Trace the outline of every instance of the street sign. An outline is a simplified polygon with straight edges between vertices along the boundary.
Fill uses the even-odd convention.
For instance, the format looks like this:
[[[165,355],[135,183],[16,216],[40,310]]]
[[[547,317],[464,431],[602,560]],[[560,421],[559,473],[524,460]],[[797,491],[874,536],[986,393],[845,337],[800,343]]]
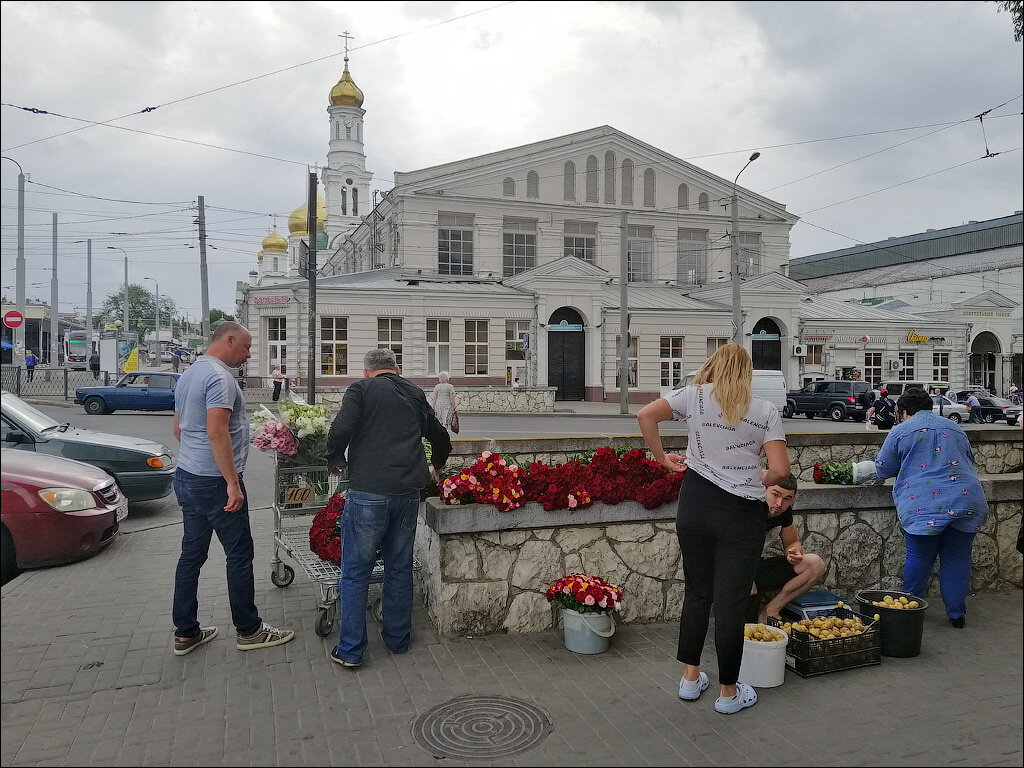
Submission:
[[[20,327],[24,322],[24,316],[18,310],[10,310],[3,314],[3,322],[6,327],[13,329]]]

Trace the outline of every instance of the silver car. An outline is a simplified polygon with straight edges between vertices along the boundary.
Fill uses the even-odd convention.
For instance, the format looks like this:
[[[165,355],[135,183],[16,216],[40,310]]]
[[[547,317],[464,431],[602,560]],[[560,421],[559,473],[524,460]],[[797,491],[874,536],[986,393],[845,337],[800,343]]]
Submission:
[[[933,413],[944,416],[957,423],[967,421],[969,414],[969,409],[963,404],[957,403],[942,395],[932,395],[933,407]]]

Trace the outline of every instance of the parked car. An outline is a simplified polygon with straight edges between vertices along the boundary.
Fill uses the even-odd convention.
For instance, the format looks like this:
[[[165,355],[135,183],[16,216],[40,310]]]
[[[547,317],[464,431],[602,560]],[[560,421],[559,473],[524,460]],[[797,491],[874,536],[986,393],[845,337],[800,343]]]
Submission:
[[[1003,398],[974,392],[979,401],[982,421],[989,423],[1005,420],[1010,427],[1016,424],[1017,416],[1022,412],[1022,406],[1013,404],[1010,400]],[[958,401],[965,404],[971,393],[965,391],[961,400],[958,396]]]
[[[765,398],[774,404],[780,413],[784,413],[787,397],[787,393],[784,376],[782,370],[758,369],[752,372],[752,395]],[[696,372],[691,372],[678,384],[673,389],[678,389],[684,386],[691,386],[696,376]]]
[[[957,423],[963,422],[967,420],[971,410],[965,405],[955,402],[948,397],[943,395],[932,395],[933,407],[933,413],[942,415]]]
[[[174,410],[174,389],[181,374],[169,372],[140,371],[133,373],[126,373],[114,386],[104,386],[82,387],[76,389],[74,403],[83,405],[86,413],[94,415],[107,414],[120,410],[168,411]]]
[[[133,502],[161,498],[170,492],[176,460],[164,445],[147,439],[100,432],[76,427],[68,423],[61,424],[8,391],[0,393],[0,443],[3,447],[73,459],[96,466],[106,471],[115,478],[122,492]]]
[[[931,381],[884,381],[879,384],[877,389],[886,388],[891,398],[896,399],[908,389],[913,388],[923,389],[930,394],[937,392],[941,394],[950,395],[951,386],[949,382]]]
[[[39,455],[4,447],[0,452],[0,569],[5,580],[21,569],[66,563],[93,555],[111,543],[117,536],[120,523],[128,514],[128,503],[111,474],[94,466],[55,456]]]
[[[787,403],[783,416],[790,417],[803,413],[807,418],[827,414],[833,421],[842,421],[847,418],[860,422],[864,421],[874,398],[873,391],[869,383],[863,381],[841,380],[824,380],[807,383],[801,390],[788,392]]]

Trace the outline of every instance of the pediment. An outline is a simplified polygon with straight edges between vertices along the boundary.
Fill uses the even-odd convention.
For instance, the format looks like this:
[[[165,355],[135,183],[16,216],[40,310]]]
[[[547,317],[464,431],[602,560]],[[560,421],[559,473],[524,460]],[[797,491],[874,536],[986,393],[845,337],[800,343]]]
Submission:
[[[585,284],[589,281],[595,284],[602,284],[612,277],[606,270],[572,256],[566,256],[503,280],[503,284],[513,287],[518,287],[530,285],[539,281],[568,279],[580,284]]]
[[[972,308],[1007,308],[1011,309],[1017,306],[1019,302],[1015,302],[999,292],[992,290],[988,290],[958,302],[954,302],[953,306],[959,309]]]
[[[741,293],[764,295],[771,294],[804,295],[810,293],[805,285],[777,272],[773,272],[741,282]],[[732,290],[731,281],[722,281],[700,290],[691,291],[690,294],[703,300],[722,301],[731,302]]]

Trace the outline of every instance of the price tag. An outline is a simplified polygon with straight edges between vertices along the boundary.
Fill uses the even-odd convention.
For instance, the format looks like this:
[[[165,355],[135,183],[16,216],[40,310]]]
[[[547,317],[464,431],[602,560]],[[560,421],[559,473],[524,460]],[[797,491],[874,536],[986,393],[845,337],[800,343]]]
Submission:
[[[284,503],[291,504],[300,504],[308,502],[314,498],[315,493],[313,487],[294,486],[296,487],[289,487],[284,490]]]

